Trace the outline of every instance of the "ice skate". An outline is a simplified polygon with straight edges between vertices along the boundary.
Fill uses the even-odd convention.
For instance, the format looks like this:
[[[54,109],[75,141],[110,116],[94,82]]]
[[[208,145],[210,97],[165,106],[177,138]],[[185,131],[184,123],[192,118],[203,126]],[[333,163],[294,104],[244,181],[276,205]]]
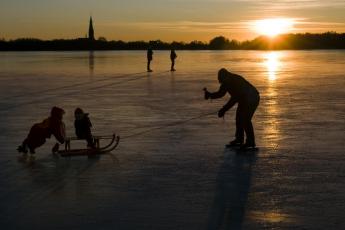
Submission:
[[[17,147],[17,151],[20,153],[26,153],[24,154],[28,153],[28,151],[26,147],[27,146],[21,145]]]
[[[258,150],[258,149],[255,144],[256,143],[246,143],[240,146],[240,148],[241,151],[254,151]]]
[[[226,149],[227,148],[239,147],[243,145],[243,141],[236,139],[235,140],[228,142],[230,143],[226,145]]]

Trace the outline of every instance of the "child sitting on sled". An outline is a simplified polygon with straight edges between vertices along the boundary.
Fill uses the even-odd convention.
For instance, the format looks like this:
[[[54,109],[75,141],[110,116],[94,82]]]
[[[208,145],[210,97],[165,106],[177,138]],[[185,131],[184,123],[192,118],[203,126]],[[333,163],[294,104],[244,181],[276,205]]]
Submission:
[[[84,111],[80,108],[76,108],[75,113],[75,121],[74,123],[76,136],[80,139],[85,139],[87,142],[87,146],[91,148],[93,148],[95,147],[94,143],[94,139],[92,135],[91,130],[92,125],[90,120],[88,116],[88,113],[84,113]]]
[[[62,144],[64,143],[65,139],[65,125],[62,120],[63,118],[63,114],[65,113],[63,109],[56,107],[52,107],[50,117],[44,120],[40,123],[37,123],[33,125],[27,137],[23,142],[22,145],[18,146],[17,151],[23,153],[23,157],[27,154],[29,148],[32,158],[35,151],[35,149],[41,146],[45,143],[46,139],[51,137],[53,134],[57,140]],[[58,144],[54,146],[55,149]]]

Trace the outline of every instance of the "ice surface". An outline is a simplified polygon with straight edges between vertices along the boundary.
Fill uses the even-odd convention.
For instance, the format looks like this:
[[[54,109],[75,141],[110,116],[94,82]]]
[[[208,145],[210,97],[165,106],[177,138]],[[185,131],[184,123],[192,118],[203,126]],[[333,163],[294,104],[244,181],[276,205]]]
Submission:
[[[345,135],[345,51],[292,51],[270,52],[248,51],[177,51],[176,73],[170,73],[169,51],[155,51],[152,65],[153,73],[146,73],[146,53],[141,51],[119,51],[115,52],[0,52],[0,223],[1,229],[239,229],[341,229],[345,227]],[[115,131],[123,137],[117,150],[98,159],[89,159],[82,157],[56,159],[49,152],[54,142],[53,138],[37,151],[35,164],[30,165],[17,162],[16,146],[23,140],[32,124],[48,116],[50,108],[56,104],[66,110],[65,120],[69,135],[73,135],[73,111],[78,106],[90,113],[94,134],[108,134]],[[216,111],[227,101],[228,97],[210,102],[203,100],[203,86],[213,91],[218,88],[216,73],[221,66],[242,75],[257,87],[261,95],[260,105],[254,117],[257,145],[261,148],[256,154],[240,155],[234,150],[224,149],[224,145],[233,138],[235,108],[228,112],[224,120],[217,118]]]

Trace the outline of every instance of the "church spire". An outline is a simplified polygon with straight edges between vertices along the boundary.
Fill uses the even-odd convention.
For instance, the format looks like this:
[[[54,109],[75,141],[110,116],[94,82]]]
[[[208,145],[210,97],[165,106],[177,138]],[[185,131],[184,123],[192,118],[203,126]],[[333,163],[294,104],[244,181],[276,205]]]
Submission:
[[[95,40],[94,36],[94,32],[93,25],[92,17],[90,15],[89,30],[89,40]]]

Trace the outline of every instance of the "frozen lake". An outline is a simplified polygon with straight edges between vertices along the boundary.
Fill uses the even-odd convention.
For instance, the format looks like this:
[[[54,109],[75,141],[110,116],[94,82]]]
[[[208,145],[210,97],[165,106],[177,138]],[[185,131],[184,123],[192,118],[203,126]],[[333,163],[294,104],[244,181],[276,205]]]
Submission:
[[[152,65],[153,73],[146,73],[146,53],[142,51],[112,51],[106,52],[2,52],[0,58],[0,228],[5,229],[210,229],[345,229],[345,51],[281,51],[277,52],[245,51],[177,51],[176,72],[170,73],[169,51],[155,51]],[[50,150],[55,141],[51,139],[37,151],[35,164],[31,165],[18,162],[16,148],[24,139],[33,123],[40,122],[49,115],[50,108],[55,105],[64,108],[66,112],[64,119],[68,135],[73,135],[73,111],[78,106],[89,112],[95,134],[109,134],[114,131],[123,137],[118,148],[110,155],[105,155],[97,159],[78,157],[69,159],[52,157]],[[260,90],[261,101],[253,120],[256,134],[256,141],[260,149],[256,154],[237,154],[235,150],[224,149],[224,144],[233,139],[234,130],[235,107],[227,113],[224,120],[217,117],[216,113],[228,99],[228,95],[224,98],[210,102],[203,99],[202,87],[207,87],[211,91],[218,89],[217,72],[222,67],[242,75]]]

